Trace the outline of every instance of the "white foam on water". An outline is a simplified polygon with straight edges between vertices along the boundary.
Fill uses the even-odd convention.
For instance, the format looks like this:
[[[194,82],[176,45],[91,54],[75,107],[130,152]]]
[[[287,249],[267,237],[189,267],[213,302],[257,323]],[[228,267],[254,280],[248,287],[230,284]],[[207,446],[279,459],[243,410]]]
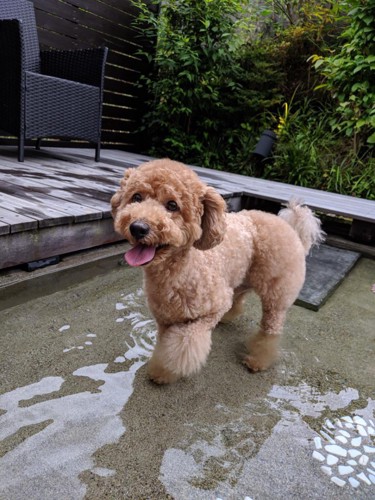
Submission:
[[[83,498],[87,487],[78,479],[80,473],[95,466],[91,455],[104,445],[116,442],[125,430],[119,414],[132,392],[132,385],[135,374],[141,363],[134,363],[127,372],[105,373],[108,364],[93,365],[78,369],[72,374],[104,382],[99,388],[97,393],[85,392],[64,396],[33,404],[27,407],[19,407],[19,403],[28,387],[17,389],[5,395],[8,403],[11,396],[11,404],[4,405],[4,397],[0,397],[0,408],[8,410],[0,419],[0,427],[4,429],[3,438],[12,435],[23,427],[48,422],[47,426],[41,431],[27,438],[2,458],[2,466],[0,470],[0,490],[6,498],[21,497],[23,491],[26,498],[31,486],[37,485],[37,496],[40,500],[51,495],[51,487],[60,493],[60,498]],[[43,390],[46,384],[61,385],[61,379],[51,380],[41,379],[42,385],[36,395],[43,395],[52,391],[52,385]]]
[[[133,392],[133,382],[137,371],[146,361],[152,351],[152,345],[156,335],[153,322],[142,313],[143,307],[138,298],[142,296],[138,291],[123,298],[128,299],[131,331],[129,349],[121,358],[133,360],[124,372],[106,373],[108,363],[101,363],[80,368],[73,372],[74,376],[85,377],[102,383],[94,393],[87,391],[66,395],[59,394],[64,378],[60,377],[46,377],[36,383],[21,387],[0,396],[0,409],[5,410],[4,414],[0,416],[0,438],[4,439],[15,434],[25,427],[44,424],[43,429],[30,435],[3,456],[0,471],[0,498],[36,498],[40,500],[55,498],[83,499],[86,493],[86,486],[78,477],[83,471],[91,470],[96,474],[103,477],[115,474],[114,470],[96,467],[93,454],[103,446],[117,442],[125,430],[120,414]],[[45,396],[55,392],[58,393],[56,397],[39,402],[32,403],[28,406],[20,406],[20,401],[29,400],[36,396]],[[96,334],[88,333],[86,337],[96,337]]]
[[[112,469],[105,468],[99,467],[93,467],[95,468],[91,469],[91,472],[101,477],[109,477],[115,475],[116,471]]]
[[[70,325],[68,324],[66,324],[59,328],[59,332],[63,332],[69,329],[70,329]]]

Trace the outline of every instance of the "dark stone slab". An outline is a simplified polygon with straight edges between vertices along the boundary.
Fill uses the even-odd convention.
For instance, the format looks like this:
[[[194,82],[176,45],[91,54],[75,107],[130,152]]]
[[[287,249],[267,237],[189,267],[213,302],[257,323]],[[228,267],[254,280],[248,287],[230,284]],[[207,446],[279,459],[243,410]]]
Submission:
[[[361,256],[358,252],[340,249],[326,245],[321,245],[320,247],[314,248],[312,250],[307,258],[307,267],[305,283],[295,304],[317,311],[325,303],[328,298],[340,284]]]

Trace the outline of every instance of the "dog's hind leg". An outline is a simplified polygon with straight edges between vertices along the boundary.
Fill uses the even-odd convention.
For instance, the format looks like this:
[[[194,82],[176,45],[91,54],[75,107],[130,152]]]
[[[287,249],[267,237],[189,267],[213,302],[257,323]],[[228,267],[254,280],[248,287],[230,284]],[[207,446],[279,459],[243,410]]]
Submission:
[[[235,292],[231,309],[225,313],[223,317],[221,318],[220,322],[224,323],[228,323],[230,322],[239,316],[244,312],[244,304],[246,296],[248,290],[238,293],[238,294]]]
[[[278,348],[285,319],[286,313],[286,309],[278,310],[273,309],[267,310],[263,309],[263,315],[260,328],[258,332],[255,336],[250,337],[247,343],[247,348],[249,352],[244,358],[243,362],[251,371],[262,371],[267,369],[278,359]]]
[[[157,343],[152,356],[148,364],[148,372],[150,379],[159,384],[172,383],[182,377],[186,377],[198,372],[204,364],[211,349],[211,334],[212,330],[219,320],[216,315],[184,323],[176,324],[166,328],[159,328]]]

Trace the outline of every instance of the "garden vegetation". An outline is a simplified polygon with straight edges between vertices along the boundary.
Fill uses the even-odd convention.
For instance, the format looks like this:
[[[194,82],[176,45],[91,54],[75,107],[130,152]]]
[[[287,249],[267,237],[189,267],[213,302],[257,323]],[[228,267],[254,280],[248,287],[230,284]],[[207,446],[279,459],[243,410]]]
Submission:
[[[135,24],[150,41],[150,50],[143,52],[151,64],[151,72],[143,76],[141,83],[148,92],[148,110],[144,118],[142,131],[149,140],[148,153],[155,156],[166,156],[192,164],[266,178],[375,200],[375,162],[373,154],[375,139],[375,0],[320,1],[316,0],[267,0],[245,3],[239,0],[153,0],[151,7],[142,0],[132,0],[140,12]],[[273,129],[278,137],[271,160],[258,163],[251,153],[264,129]]]

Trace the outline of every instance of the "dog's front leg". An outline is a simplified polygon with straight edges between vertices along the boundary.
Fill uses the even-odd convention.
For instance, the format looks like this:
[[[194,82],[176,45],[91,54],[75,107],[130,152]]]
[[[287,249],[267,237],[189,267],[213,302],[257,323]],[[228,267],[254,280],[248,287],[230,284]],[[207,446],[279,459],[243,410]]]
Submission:
[[[182,377],[186,377],[198,372],[205,362],[210,351],[211,345],[211,333],[219,319],[218,315],[214,315],[198,319],[184,323],[179,323],[166,327],[159,327],[157,342],[152,356],[148,365],[148,372],[150,379],[159,384],[172,383]]]

